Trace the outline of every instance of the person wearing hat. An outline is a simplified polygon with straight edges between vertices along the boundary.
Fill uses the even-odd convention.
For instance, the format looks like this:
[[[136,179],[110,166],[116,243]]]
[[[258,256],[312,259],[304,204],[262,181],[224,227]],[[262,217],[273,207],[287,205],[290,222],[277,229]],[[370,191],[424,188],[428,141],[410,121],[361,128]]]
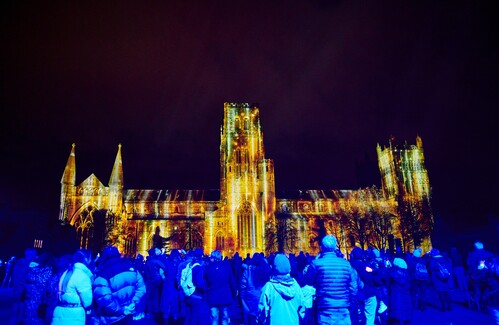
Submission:
[[[301,319],[305,316],[305,309],[303,301],[303,294],[300,286],[295,279],[290,276],[291,268],[288,258],[283,254],[277,254],[274,259],[273,266],[273,275],[269,281],[264,285],[258,306],[258,324],[265,324],[280,325],[278,324],[292,325],[299,324]]]
[[[438,249],[432,248],[430,252],[431,260],[430,258],[428,270],[430,274],[431,283],[437,292],[440,301],[441,307],[441,311],[452,311],[452,305],[449,292],[451,289],[451,280],[452,276],[451,272],[452,268],[452,263],[451,259],[447,257],[442,255]]]
[[[394,258],[393,262],[393,266],[389,271],[388,277],[389,287],[389,321],[395,323],[404,324],[410,321],[412,317],[413,308],[410,290],[411,284],[411,279],[408,270],[407,262],[401,258]]]

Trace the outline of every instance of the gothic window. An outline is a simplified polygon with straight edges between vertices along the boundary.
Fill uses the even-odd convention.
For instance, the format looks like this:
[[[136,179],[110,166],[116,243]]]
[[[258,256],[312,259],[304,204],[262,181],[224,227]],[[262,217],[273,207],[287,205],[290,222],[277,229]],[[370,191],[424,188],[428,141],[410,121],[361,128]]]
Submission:
[[[252,217],[253,213],[251,204],[247,201],[243,202],[238,211],[238,224],[240,240],[240,245],[246,248],[250,248],[252,243],[251,239],[252,237]]]
[[[216,236],[216,250],[220,250],[220,251],[224,250],[225,246],[225,239],[222,232],[218,232]]]
[[[244,130],[248,130],[249,128],[249,118],[246,117],[244,120]]]

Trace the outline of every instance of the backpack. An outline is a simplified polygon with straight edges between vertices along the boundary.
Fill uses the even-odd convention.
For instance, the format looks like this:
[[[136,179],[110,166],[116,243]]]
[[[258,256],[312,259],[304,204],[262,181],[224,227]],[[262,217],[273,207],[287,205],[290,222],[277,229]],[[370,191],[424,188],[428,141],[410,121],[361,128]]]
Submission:
[[[180,282],[180,286],[185,296],[189,297],[193,294],[196,288],[193,283],[192,278],[192,270],[195,266],[199,266],[201,264],[197,263],[193,263],[193,264],[190,263],[182,270],[181,275]]]
[[[438,269],[436,274],[438,279],[444,282],[447,282],[450,278],[451,275],[445,264],[438,262],[437,263]]]
[[[429,279],[428,275],[428,271],[426,266],[422,263],[421,262],[417,262],[415,266],[414,274],[414,278],[417,280],[425,281]]]

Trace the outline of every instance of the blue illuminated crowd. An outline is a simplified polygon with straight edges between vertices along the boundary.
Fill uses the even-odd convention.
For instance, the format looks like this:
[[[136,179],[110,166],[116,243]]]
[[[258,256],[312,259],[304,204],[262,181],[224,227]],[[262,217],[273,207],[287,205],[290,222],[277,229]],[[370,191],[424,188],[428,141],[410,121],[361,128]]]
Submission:
[[[470,307],[491,310],[498,323],[499,283],[499,256],[487,251],[479,241],[465,260],[454,247],[448,252],[441,252],[435,248],[423,255],[420,247],[404,255],[399,249],[392,255],[373,249],[364,250],[355,246],[347,260],[338,249],[335,237],[327,234],[321,241],[321,253],[315,257],[301,251],[299,255],[277,253],[266,256],[260,252],[243,258],[236,253],[232,258],[223,257],[221,252],[216,250],[207,257],[201,248],[189,251],[173,250],[168,254],[158,247],[151,248],[146,258],[140,255],[133,259],[122,256],[116,247],[110,246],[94,257],[89,250],[79,249],[74,254],[55,257],[46,252],[40,253],[29,247],[22,258],[11,258],[4,269],[2,286],[12,288],[14,299],[14,316],[10,324],[132,324],[136,323],[177,325],[220,324],[305,324],[410,324],[414,310],[426,311],[429,301],[429,290],[438,294],[438,308],[443,312],[450,312],[453,306],[449,292],[456,287],[469,294]]]

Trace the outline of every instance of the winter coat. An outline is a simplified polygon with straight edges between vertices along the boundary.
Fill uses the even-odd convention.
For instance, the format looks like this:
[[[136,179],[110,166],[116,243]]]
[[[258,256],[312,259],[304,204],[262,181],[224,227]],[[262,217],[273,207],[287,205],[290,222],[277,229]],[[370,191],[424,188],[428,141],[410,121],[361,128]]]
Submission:
[[[423,258],[415,256],[411,256],[407,261],[409,274],[410,274],[412,284],[415,285],[421,285],[428,282],[430,279],[430,273],[428,269],[427,262]],[[427,280],[423,279],[424,274],[425,273],[421,272],[418,273],[418,265],[419,267],[424,266],[426,269]]]
[[[389,308],[388,310],[390,318],[401,320],[410,320],[412,317],[413,308],[410,291],[411,279],[408,270],[394,266],[389,271]]]
[[[209,306],[228,306],[233,303],[233,299],[236,295],[237,291],[235,280],[232,272],[231,265],[227,262],[218,261],[209,264],[205,269],[205,273],[204,273],[207,286],[207,300]]]
[[[140,273],[134,269],[133,265],[128,260],[119,258],[113,258],[107,261],[98,272],[94,283],[93,290],[94,300],[97,304],[96,313],[101,324],[108,324],[119,321],[125,317],[125,308],[133,303],[137,306],[146,293],[146,287],[143,279]]]
[[[349,308],[351,297],[357,295],[358,291],[358,287],[357,283],[358,275],[347,260],[337,257],[336,252],[325,252],[318,258],[312,261],[304,270],[304,277],[305,283],[310,285],[316,288],[316,300],[318,309],[339,308]]]
[[[452,264],[451,260],[447,257],[443,257],[442,255],[437,255],[430,258],[428,270],[430,274],[431,281],[436,291],[450,291],[453,279],[452,278]],[[441,280],[438,276],[439,270],[439,264],[445,265],[447,269],[451,274],[450,278],[446,281]]]
[[[31,262],[27,272],[24,284],[23,294],[22,294],[24,306],[22,313],[22,324],[42,324],[45,317],[45,306],[42,305],[42,301],[49,280],[52,275],[52,268],[48,266],[41,266],[34,262]]]
[[[257,316],[258,312],[258,305],[263,287],[269,279],[270,268],[263,269],[262,267],[258,268],[257,266],[253,265],[249,265],[243,264],[243,270],[242,275],[240,281],[240,293],[242,305],[245,313],[250,315]],[[261,281],[266,278],[264,282]]]
[[[258,323],[263,324],[280,325],[278,324],[289,325],[298,325],[305,315],[305,309],[303,301],[303,294],[299,285],[289,274],[274,276],[262,289],[262,294],[259,301],[258,308]]]
[[[90,270],[82,263],[75,263],[73,273],[70,277],[65,290],[62,288],[64,279],[68,271],[64,272],[61,277],[58,284],[59,292],[59,302],[53,313],[52,325],[79,324],[85,325],[86,314],[85,309],[91,306],[93,297],[92,292],[92,278],[93,276]]]
[[[369,272],[365,269],[369,265],[365,262],[357,260],[351,260],[350,262],[352,266],[356,271],[359,277],[363,284],[362,290],[359,287],[359,296],[358,294],[359,299],[364,300],[368,298],[372,297],[376,295],[376,287],[380,285],[380,281],[378,278],[378,270],[373,268],[371,272]]]
[[[166,317],[171,316],[175,319],[178,318],[180,311],[180,295],[179,290],[177,286],[176,275],[179,261],[176,259],[168,258],[165,262],[166,271],[165,276],[160,304],[160,309]]]

